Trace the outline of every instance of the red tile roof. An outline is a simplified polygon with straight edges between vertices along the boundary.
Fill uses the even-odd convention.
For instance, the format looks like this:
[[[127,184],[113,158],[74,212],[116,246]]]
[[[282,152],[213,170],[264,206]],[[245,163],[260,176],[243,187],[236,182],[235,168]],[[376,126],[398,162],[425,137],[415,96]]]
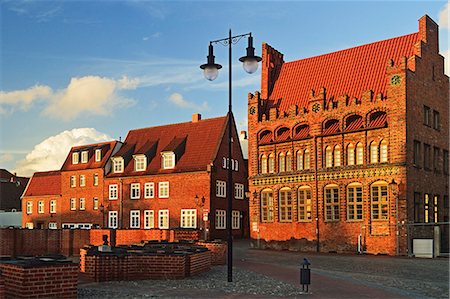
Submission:
[[[386,83],[385,72],[387,63],[390,58],[397,64],[403,56],[410,57],[414,55],[414,46],[419,40],[419,34],[415,33],[398,37],[318,56],[285,63],[281,66],[281,70],[272,92],[269,97],[268,109],[279,105],[279,112],[287,111],[290,106],[296,104],[300,108],[308,106],[311,90],[315,90],[316,95],[321,87],[326,87],[327,98],[336,97],[347,94],[351,98],[361,98],[363,91],[373,90],[374,94],[386,93]]]
[[[156,153],[154,157],[148,157],[148,166],[146,172],[139,172],[140,175],[147,174],[207,170],[207,165],[214,161],[217,149],[225,131],[227,123],[227,117],[219,117],[201,120],[197,122],[189,122],[174,124],[131,130],[128,134],[124,142],[123,148],[127,148],[126,151],[143,148],[148,142],[157,143]],[[180,150],[181,156],[176,157],[176,165],[174,169],[164,170],[161,169],[161,158],[160,153],[166,150],[178,150],[183,144],[185,139],[184,152]],[[127,175],[135,175],[133,159],[127,161],[124,158],[125,162],[124,173],[111,173],[107,176],[112,177]],[[120,156],[123,151],[121,149],[114,157]]]
[[[99,168],[103,168],[106,164],[109,158],[117,143],[117,141],[106,142],[79,146],[72,147],[60,171],[71,171],[89,169]],[[86,150],[89,152],[88,157],[88,163],[81,163],[81,152]],[[72,164],[72,155],[75,151],[79,153],[79,164]],[[100,162],[95,162],[95,149],[101,149],[102,154]]]
[[[61,182],[60,171],[59,171],[36,172],[32,177],[27,187],[23,196],[35,196],[56,195],[61,195]]]

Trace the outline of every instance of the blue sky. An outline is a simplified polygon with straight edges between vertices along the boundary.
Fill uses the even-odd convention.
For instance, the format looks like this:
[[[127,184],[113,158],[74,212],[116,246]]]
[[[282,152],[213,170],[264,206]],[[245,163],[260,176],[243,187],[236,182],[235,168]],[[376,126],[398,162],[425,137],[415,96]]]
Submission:
[[[101,1],[14,1],[0,0],[1,10],[0,147],[0,167],[16,171],[21,175],[30,175],[33,171],[59,168],[70,145],[125,138],[128,130],[162,124],[190,121],[192,113],[200,112],[204,118],[223,116],[227,110],[227,67],[223,69],[215,82],[204,80],[199,65],[206,61],[207,47],[210,40],[226,37],[230,27],[235,35],[252,31],[256,52],[260,54],[261,42],[266,42],[285,54],[285,61],[295,60],[418,31],[418,19],[426,13],[440,24],[441,53],[448,55],[448,16],[445,1],[379,1],[375,2],[359,1],[344,2],[340,1],[309,2],[303,1]],[[260,71],[250,76],[243,71],[237,59],[244,54],[247,41],[243,40],[234,47],[234,84],[233,95],[234,113],[240,129],[246,130],[247,94],[260,89]],[[227,47],[215,46],[216,61],[227,66]]]

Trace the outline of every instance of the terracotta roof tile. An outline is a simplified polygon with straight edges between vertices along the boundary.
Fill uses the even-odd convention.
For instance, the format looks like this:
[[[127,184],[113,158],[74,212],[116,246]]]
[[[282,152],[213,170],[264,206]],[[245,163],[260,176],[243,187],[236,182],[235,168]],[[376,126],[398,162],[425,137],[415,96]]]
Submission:
[[[69,171],[89,169],[98,168],[103,168],[106,164],[109,158],[117,143],[117,141],[109,141],[111,142],[106,142],[87,145],[76,146],[72,147],[60,171]],[[80,160],[78,164],[72,164],[72,155],[75,151],[80,153]],[[81,163],[81,152],[86,150],[89,152],[88,157],[88,163]],[[95,161],[95,149],[101,149],[102,153],[101,160],[98,162]]]
[[[318,56],[285,63],[282,66],[279,76],[269,97],[270,101],[267,106],[267,110],[278,105],[280,112],[287,111],[291,105],[296,104],[301,108],[308,106],[311,90],[318,92],[321,87],[326,87],[327,98],[336,97],[347,94],[351,98],[361,98],[363,91],[371,90],[376,94],[381,93],[386,94],[386,83],[385,72],[387,63],[390,58],[397,64],[403,56],[410,57],[414,55],[414,46],[419,40],[419,33],[406,35]]]
[[[26,189],[24,196],[34,196],[55,195],[61,195],[61,182],[60,171],[59,171],[36,172],[32,177]]]

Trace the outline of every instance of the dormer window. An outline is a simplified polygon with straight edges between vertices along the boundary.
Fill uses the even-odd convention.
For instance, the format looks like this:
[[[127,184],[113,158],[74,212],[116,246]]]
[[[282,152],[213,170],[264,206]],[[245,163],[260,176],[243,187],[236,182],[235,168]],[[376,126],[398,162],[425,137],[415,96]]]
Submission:
[[[135,163],[135,171],[145,171],[146,169],[147,164],[147,160],[145,155],[137,155],[134,157]]]
[[[173,169],[175,166],[175,156],[174,152],[163,152],[162,154],[161,152],[162,158],[162,169]]]
[[[100,162],[102,158],[101,156],[102,152],[101,154],[101,149],[96,149],[95,152],[95,160],[96,162]]]
[[[112,163],[113,161],[113,173],[122,173],[124,169],[124,159],[121,157],[114,157]]]
[[[78,164],[79,162],[79,154],[78,152],[74,152],[72,155],[72,164]]]
[[[88,151],[83,151],[81,154],[81,163],[87,163],[88,161]]]

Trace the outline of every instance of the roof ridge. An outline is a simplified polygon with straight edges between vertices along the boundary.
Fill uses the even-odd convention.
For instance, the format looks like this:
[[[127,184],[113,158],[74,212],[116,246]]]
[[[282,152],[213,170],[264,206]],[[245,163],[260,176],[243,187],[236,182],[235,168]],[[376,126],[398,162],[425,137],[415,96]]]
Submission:
[[[227,117],[225,116],[221,116],[219,117],[210,118],[204,119],[199,120],[201,121],[195,122],[189,121],[178,123],[173,123],[164,125],[152,126],[140,128],[129,130],[129,132],[142,130],[158,128],[165,127],[182,125],[183,124],[190,124],[188,123],[195,124],[202,123],[210,121],[222,119]]]
[[[62,171],[58,170],[49,170],[51,171],[47,171],[35,172],[33,175],[39,174],[37,175],[48,174],[53,174],[55,175],[60,173]]]
[[[119,142],[116,140],[112,140],[110,141],[101,142],[95,143],[87,144],[72,146],[71,149],[81,147],[81,148],[83,147],[87,147],[103,144],[110,144],[115,142]]]

